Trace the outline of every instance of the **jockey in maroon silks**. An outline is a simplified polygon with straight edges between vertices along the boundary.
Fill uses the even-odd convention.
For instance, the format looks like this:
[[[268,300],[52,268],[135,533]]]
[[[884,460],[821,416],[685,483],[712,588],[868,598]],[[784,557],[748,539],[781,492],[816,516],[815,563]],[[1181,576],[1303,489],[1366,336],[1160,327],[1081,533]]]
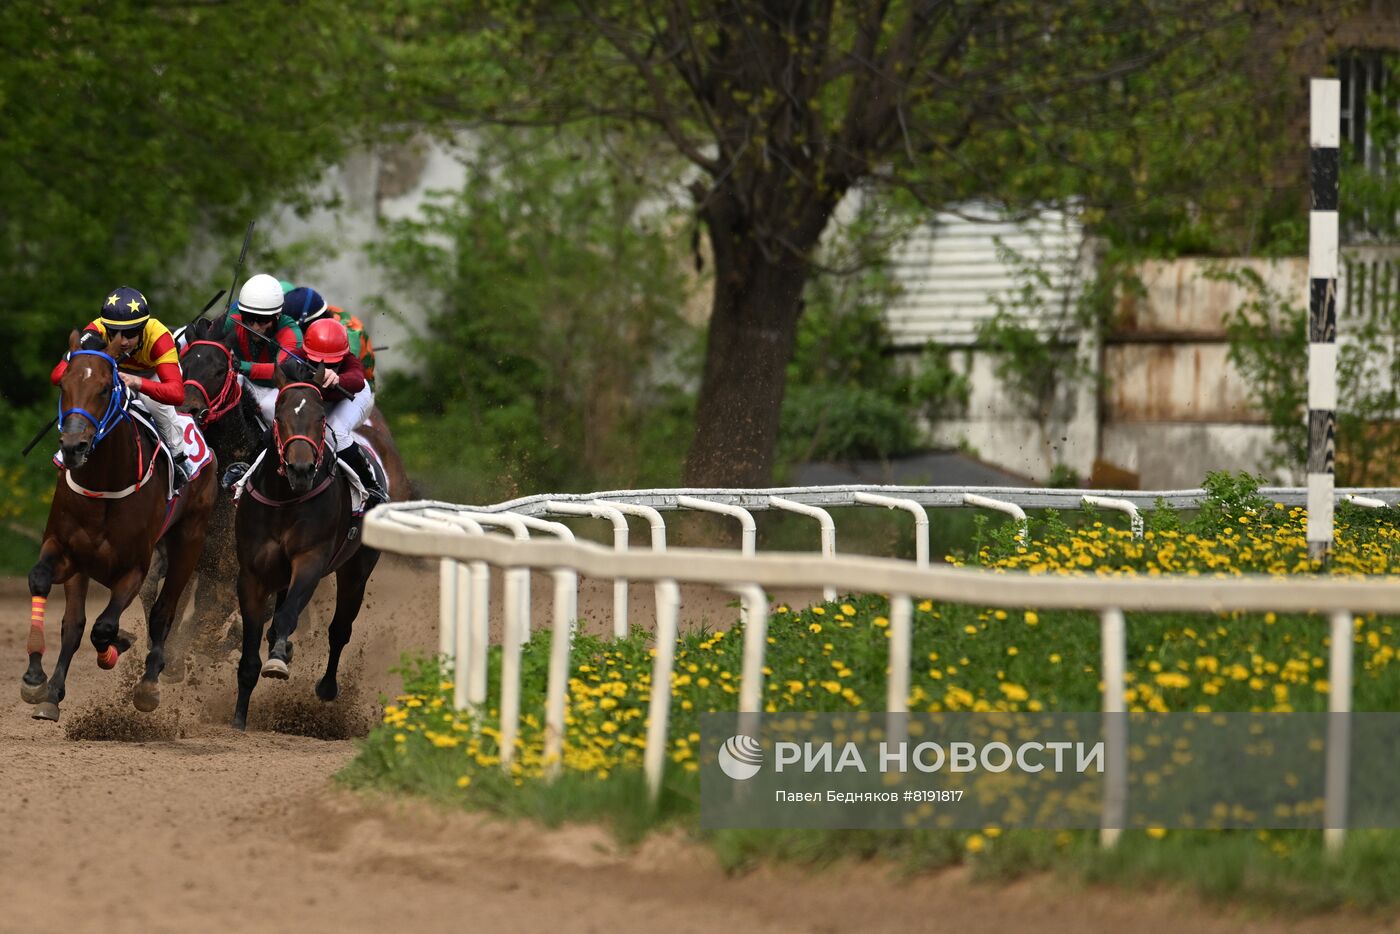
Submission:
[[[303,353],[308,360],[325,365],[320,388],[327,405],[326,429],[328,442],[334,446],[338,458],[355,472],[369,495],[366,510],[388,499],[369,464],[364,452],[354,439],[354,431],[367,420],[374,405],[374,393],[367,380],[360,360],[350,349],[346,328],[333,318],[324,318],[314,322],[306,332]]]

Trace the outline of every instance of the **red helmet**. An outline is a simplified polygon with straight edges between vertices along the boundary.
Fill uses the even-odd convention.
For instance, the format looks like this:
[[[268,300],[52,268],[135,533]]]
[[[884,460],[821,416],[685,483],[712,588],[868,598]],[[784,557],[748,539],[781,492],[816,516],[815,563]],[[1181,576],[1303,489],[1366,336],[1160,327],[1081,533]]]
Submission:
[[[348,335],[343,325],[333,318],[325,318],[312,323],[305,333],[304,340],[304,350],[307,357],[312,361],[330,364],[338,364],[349,351]]]

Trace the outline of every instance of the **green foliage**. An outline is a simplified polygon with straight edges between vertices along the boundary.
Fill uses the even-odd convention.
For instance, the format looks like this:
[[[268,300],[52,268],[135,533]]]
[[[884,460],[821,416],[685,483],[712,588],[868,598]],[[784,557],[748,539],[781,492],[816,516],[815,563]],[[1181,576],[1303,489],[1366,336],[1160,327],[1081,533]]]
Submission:
[[[474,502],[496,501],[523,491],[574,489],[673,482],[678,472],[676,433],[691,405],[686,383],[694,368],[693,331],[680,314],[686,293],[673,218],[646,201],[640,180],[601,158],[604,142],[615,151],[635,145],[626,139],[523,132],[488,134],[466,159],[468,178],[461,192],[438,194],[419,220],[392,221],[375,253],[396,291],[388,309],[401,315],[414,305],[429,308],[426,328],[412,339],[415,372],[391,377],[384,398],[410,466],[426,473],[435,493]]]
[[[994,372],[1007,393],[1035,423],[1051,486],[1077,486],[1081,481],[1069,466],[1058,461],[1052,441],[1052,423],[1069,419],[1064,406],[1082,386],[1096,386],[1100,377],[1095,348],[1109,327],[1120,295],[1143,289],[1133,270],[1133,251],[1111,250],[1097,260],[1091,273],[1086,272],[1086,239],[1074,255],[1040,263],[998,241],[998,253],[1010,268],[1018,285],[1007,293],[993,299],[998,311],[979,327],[978,343],[995,355]]]
[[[970,388],[967,379],[952,366],[947,351],[931,343],[911,365],[894,358],[884,312],[899,290],[887,270],[874,258],[859,260],[864,267],[854,274],[821,276],[808,281],[806,311],[799,326],[795,355],[788,367],[788,386],[782,414],[780,459],[789,464],[817,460],[884,459],[910,452],[918,442],[917,419],[936,419],[965,404]]]
[[[890,206],[940,207],[977,198],[1022,208],[1076,200],[1089,223],[1119,246],[1157,251],[1260,249],[1274,216],[1290,216],[1259,182],[1289,121],[1281,29],[1298,0],[1271,0],[1251,8],[1251,17],[1210,0],[1064,0],[1054,3],[945,3],[933,17],[918,3],[797,4],[780,16],[736,13],[732,5],[712,2],[486,3],[469,8],[400,0],[387,6],[386,49],[406,116],[452,129],[471,122],[645,128],[694,168],[686,185],[713,247],[717,288],[714,321],[724,324],[704,371],[696,436],[719,442],[716,450],[693,450],[689,470],[712,482],[734,472],[750,481],[771,471],[779,412],[737,422],[715,380],[773,386],[767,367],[787,368],[781,354],[738,362],[722,352],[728,341],[791,333],[824,231],[846,193],[860,187]],[[840,444],[877,452],[903,444],[883,403],[852,398],[840,422],[856,422],[867,404],[875,406],[868,433],[836,432]],[[675,173],[641,173],[658,189],[674,188]],[[791,418],[818,410],[798,393]],[[779,406],[783,393],[765,391],[762,406]]]
[[[1306,466],[1308,446],[1307,405],[1307,310],[1270,287],[1254,269],[1245,268],[1213,270],[1212,276],[1248,289],[1249,298],[1225,317],[1230,360],[1247,380],[1251,402],[1264,413],[1275,441],[1268,466],[1298,472]],[[1400,360],[1393,351],[1400,336],[1400,303],[1383,300],[1374,316],[1346,318],[1344,340],[1339,342],[1337,372],[1339,406],[1336,415],[1336,481],[1341,486],[1383,485],[1396,480],[1395,464],[1400,456]]]
[[[0,71],[0,101],[6,131],[0,135],[0,200],[6,215],[0,238],[0,278],[7,284],[0,305],[10,335],[0,348],[0,393],[7,406],[26,406],[51,397],[45,376],[64,347],[67,331],[94,318],[100,296],[119,282],[139,287],[149,296],[158,317],[182,324],[225,282],[228,258],[248,217],[313,179],[344,151],[345,138],[365,115],[367,87],[376,76],[361,5],[317,0],[294,4],[151,4],[120,0],[95,6],[68,0],[0,4],[0,29],[10,50]],[[213,248],[218,270],[186,270],[182,261],[192,247]]]

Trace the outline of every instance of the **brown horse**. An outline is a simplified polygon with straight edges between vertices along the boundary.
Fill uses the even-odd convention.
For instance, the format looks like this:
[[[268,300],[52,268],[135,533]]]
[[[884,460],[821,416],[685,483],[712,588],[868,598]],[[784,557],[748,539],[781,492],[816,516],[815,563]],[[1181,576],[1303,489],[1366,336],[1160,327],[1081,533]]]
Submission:
[[[362,518],[352,511],[351,486],[325,441],[326,408],[319,387],[324,367],[313,368],[292,359],[274,370],[278,390],[273,438],[244,481],[235,516],[235,537],[239,562],[238,597],[243,625],[242,652],[238,668],[238,691],[233,726],[246,729],[250,697],[259,677],[287,679],[292,655],[291,639],[301,614],[324,576],[335,572],[337,601],[329,632],[329,654],[326,672],[316,685],[316,696],[328,703],[338,696],[337,672],[339,660],[361,606],[367,581],[381,554],[361,543]],[[276,595],[266,663],[259,656],[268,603]]]
[[[248,464],[266,443],[256,405],[250,393],[244,392],[234,362],[232,339],[214,340],[214,322],[199,318],[186,332],[187,341],[181,353],[186,398],[178,410],[196,419],[223,468],[236,463]],[[198,592],[193,619],[179,635],[181,644],[198,638],[211,648],[224,632],[224,623],[237,607],[235,584],[238,571],[233,531],[235,507],[231,493],[218,493],[209,524],[208,541],[194,581]],[[375,409],[360,431],[374,448],[388,472],[390,497],[396,501],[412,498],[409,478],[382,413]],[[172,677],[180,668],[179,648],[172,648]],[[237,639],[236,630],[229,638]]]
[[[168,500],[170,458],[157,444],[153,434],[139,427],[129,411],[130,395],[119,378],[116,360],[103,352],[78,350],[76,336],[70,343],[70,363],[59,383],[60,443],[64,466],[58,478],[38,560],[28,576],[32,605],[28,668],[21,682],[21,696],[35,707],[35,719],[58,720],[69,664],[86,627],[85,602],[91,579],[110,589],[112,597],[93,625],[91,639],[101,668],[114,668],[119,654],[131,647],[132,637],[118,628],[121,614],[136,596],[149,569],[157,542],[164,539],[169,555],[164,584],[148,616],[149,648],[143,676],[133,692],[135,708],[148,713],[159,705],[158,677],[164,666],[164,646],[180,598],[204,546],[206,523],[214,500],[216,461],[193,478],[173,502]],[[44,675],[43,609],[54,583],[64,585],[65,601],[61,650],[51,678]]]

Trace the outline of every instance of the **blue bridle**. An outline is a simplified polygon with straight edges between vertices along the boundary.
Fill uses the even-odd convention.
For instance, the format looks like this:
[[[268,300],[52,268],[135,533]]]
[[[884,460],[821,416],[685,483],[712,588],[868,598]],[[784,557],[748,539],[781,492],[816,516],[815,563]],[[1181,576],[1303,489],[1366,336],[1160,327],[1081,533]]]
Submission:
[[[91,443],[94,448],[120,421],[128,416],[129,395],[118,375],[118,365],[116,360],[104,352],[96,350],[74,350],[69,355],[69,365],[72,366],[75,358],[85,355],[98,357],[110,365],[114,387],[107,406],[100,420],[84,409],[79,407],[64,410],[61,391],[58,406],[60,432],[67,417],[73,414],[81,415],[94,425],[96,433]]]

